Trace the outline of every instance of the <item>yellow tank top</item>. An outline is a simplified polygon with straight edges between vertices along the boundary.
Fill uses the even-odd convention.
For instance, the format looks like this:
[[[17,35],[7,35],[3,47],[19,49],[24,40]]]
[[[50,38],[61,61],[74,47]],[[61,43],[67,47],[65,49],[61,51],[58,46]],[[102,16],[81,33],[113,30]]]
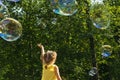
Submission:
[[[43,66],[42,76],[42,80],[57,80],[57,77],[56,77],[54,69],[55,65],[47,65],[47,70],[45,67],[45,63]]]

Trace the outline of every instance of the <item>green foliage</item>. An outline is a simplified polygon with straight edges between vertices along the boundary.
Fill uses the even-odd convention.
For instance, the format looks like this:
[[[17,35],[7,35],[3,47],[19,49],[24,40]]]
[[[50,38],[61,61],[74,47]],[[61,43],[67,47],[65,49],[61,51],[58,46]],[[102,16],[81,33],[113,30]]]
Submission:
[[[58,55],[57,62],[55,63],[59,66],[61,75],[63,80],[88,80],[92,78],[88,74],[89,71],[93,66],[92,62],[94,62],[91,55],[94,54],[92,51],[95,52],[96,57],[95,57],[97,64],[99,72],[99,76],[100,80],[119,80],[120,71],[119,66],[120,68],[120,44],[119,46],[120,40],[120,28],[119,30],[120,24],[119,25],[120,17],[120,6],[119,8],[120,1],[112,0],[107,2],[110,4],[111,16],[111,24],[109,28],[105,30],[100,30],[94,27],[91,22],[89,18],[89,9],[90,5],[88,0],[82,0],[78,1],[79,6],[78,7],[78,11],[75,15],[67,17],[65,16],[61,16],[53,13],[52,10],[51,6],[49,4],[50,2],[46,0],[21,0],[20,2],[16,3],[8,3],[9,10],[12,18],[14,18],[21,22],[21,23],[23,27],[23,33],[21,37],[17,41],[11,42],[4,41],[1,37],[0,42],[0,80],[41,80],[42,68],[41,62],[39,58],[40,54],[40,51],[38,47],[37,48],[37,43],[42,43],[47,51],[49,49],[57,51]],[[101,56],[101,46],[105,44],[107,44],[112,46],[113,48],[113,52],[110,58],[104,59]],[[15,15],[17,14],[12,13],[12,9],[14,6],[21,7],[22,7],[25,13],[25,14],[21,16]],[[94,41],[93,40],[94,49],[91,50],[91,44],[90,40],[91,36],[93,37]],[[53,18],[57,18],[57,23],[55,24],[51,24]],[[41,21],[44,24],[40,24]]]

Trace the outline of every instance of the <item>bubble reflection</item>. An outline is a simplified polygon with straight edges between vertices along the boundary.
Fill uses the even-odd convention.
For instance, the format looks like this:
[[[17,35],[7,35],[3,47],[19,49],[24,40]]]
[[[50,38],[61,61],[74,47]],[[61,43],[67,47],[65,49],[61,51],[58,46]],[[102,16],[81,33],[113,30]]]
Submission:
[[[98,71],[96,67],[91,67],[93,68],[89,71],[89,75],[92,76],[96,75]]]
[[[21,0],[6,0],[8,1],[15,2],[19,2]]]

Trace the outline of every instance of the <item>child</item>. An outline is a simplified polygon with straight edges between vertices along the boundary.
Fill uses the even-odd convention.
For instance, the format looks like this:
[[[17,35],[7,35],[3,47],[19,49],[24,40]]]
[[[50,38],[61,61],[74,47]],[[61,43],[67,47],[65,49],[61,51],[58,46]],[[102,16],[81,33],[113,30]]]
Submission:
[[[46,53],[44,50],[44,49],[43,45],[39,44],[38,43],[38,47],[41,48],[41,54],[40,58],[42,61],[43,66],[42,75],[42,79],[40,80],[62,80],[60,76],[59,70],[58,66],[54,64],[56,60],[57,54],[55,51],[49,51],[49,49]]]

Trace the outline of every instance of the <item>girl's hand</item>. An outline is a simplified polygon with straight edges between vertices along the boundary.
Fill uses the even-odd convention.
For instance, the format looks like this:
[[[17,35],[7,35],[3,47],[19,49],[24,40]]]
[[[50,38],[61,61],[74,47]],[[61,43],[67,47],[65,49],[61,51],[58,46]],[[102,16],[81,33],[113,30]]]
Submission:
[[[44,46],[40,43],[41,44],[37,44],[38,47],[41,48]]]

